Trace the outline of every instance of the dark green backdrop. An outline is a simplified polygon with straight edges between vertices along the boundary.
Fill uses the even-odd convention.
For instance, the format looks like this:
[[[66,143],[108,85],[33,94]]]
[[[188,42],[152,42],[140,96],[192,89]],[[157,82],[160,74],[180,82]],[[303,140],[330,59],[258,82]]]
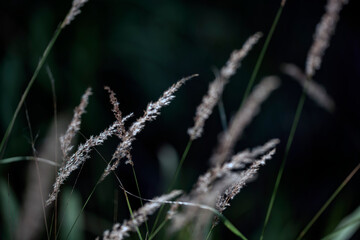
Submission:
[[[163,192],[165,188],[156,154],[164,144],[171,144],[180,156],[188,142],[187,129],[192,126],[195,110],[214,75],[214,69],[223,66],[233,49],[239,48],[250,35],[258,31],[267,34],[277,11],[280,0],[204,1],[154,1],[90,0],[83,8],[81,13],[60,35],[46,63],[52,70],[55,80],[58,112],[70,114],[87,87],[92,87],[94,92],[80,130],[86,136],[95,135],[111,123],[113,118],[104,85],[108,85],[117,93],[122,111],[126,114],[132,112],[139,117],[149,101],[157,99],[165,89],[181,77],[196,73],[201,75],[180,89],[173,103],[164,109],[156,122],[148,123],[133,146],[133,157],[143,196],[150,198]],[[336,33],[326,54],[321,68],[314,79],[325,87],[336,103],[336,112],[331,115],[307,98],[287,164],[267,235],[291,240],[305,225],[359,161],[360,139],[360,98],[359,94],[360,64],[360,33],[357,1],[353,0],[343,9]],[[294,63],[303,68],[314,30],[324,11],[325,1],[311,1],[289,0],[275,32],[257,79],[270,74],[280,75],[283,84],[264,105],[260,114],[246,131],[236,150],[259,145],[274,137],[280,138],[281,143],[275,158],[260,170],[259,178],[242,191],[225,214],[250,238],[258,236],[265,214],[301,91],[299,85],[280,72],[280,64],[286,62]],[[20,98],[51,36],[71,5],[71,1],[1,1],[0,30],[0,136],[2,137]],[[184,166],[179,187],[189,190],[199,174],[208,168],[208,160],[222,127],[217,109],[206,124],[204,136],[194,143]],[[53,118],[53,106],[50,80],[43,68],[25,101],[33,131],[38,137],[35,145],[40,145]],[[308,239],[318,239],[333,228],[342,218],[360,204],[359,176],[355,176],[310,232]],[[244,91],[264,41],[264,37],[244,61],[242,66],[225,90],[223,98],[227,117],[231,118],[240,105]],[[4,157],[32,155],[28,126],[23,107],[10,138]],[[100,218],[112,222],[113,196],[116,182],[114,177],[107,179],[86,208]],[[85,165],[76,188],[85,200],[105,166],[95,153]],[[26,162],[0,165],[1,178],[7,179],[20,202],[24,194]],[[134,192],[131,168],[122,164],[119,174],[124,184]],[[116,143],[115,139],[99,150],[109,160]],[[129,216],[124,207],[119,213],[120,220]],[[220,226],[219,230],[232,237],[229,231]],[[120,195],[120,206],[125,207],[123,195]],[[66,183],[73,184],[74,177]],[[94,236],[87,230],[88,237]]]

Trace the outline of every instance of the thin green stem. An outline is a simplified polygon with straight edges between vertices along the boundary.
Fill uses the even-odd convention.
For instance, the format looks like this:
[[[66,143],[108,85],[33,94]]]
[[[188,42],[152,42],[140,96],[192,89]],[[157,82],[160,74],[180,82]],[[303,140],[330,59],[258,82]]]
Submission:
[[[233,224],[223,215],[216,210],[214,209],[213,208],[212,212],[216,214],[226,227],[233,233],[237,236],[244,240],[248,240],[247,239]]]
[[[57,146],[58,140],[58,136],[57,131],[58,133],[57,113],[57,104],[56,97],[55,80],[49,66],[47,66],[46,69],[50,80],[52,92],[53,100],[54,121],[55,134],[54,138],[55,138],[54,142],[55,156],[55,161],[57,164],[58,160],[58,144]],[[58,216],[57,218],[58,213],[58,209],[57,205],[58,205],[57,199],[55,200],[54,211],[54,236],[56,236],[57,232],[57,222]],[[58,169],[56,166],[54,170],[55,176],[58,170]],[[50,232],[50,237],[51,235],[51,230]]]
[[[7,164],[26,160],[29,161],[36,161],[40,162],[45,163],[52,166],[59,166],[61,165],[53,161],[47,159],[35,157],[33,156],[17,156],[19,157],[14,157],[3,159],[0,160],[0,164]]]
[[[145,206],[143,204],[143,203],[141,194],[137,178],[135,170],[134,165],[130,165],[132,166],[132,169],[136,185],[139,196],[141,207]],[[149,233],[149,229],[148,226],[147,221],[145,221],[146,233]]]
[[[331,196],[325,203],[301,232],[297,238],[296,240],[298,240],[302,239],[311,227],[326,209],[333,201],[337,196],[340,192],[347,184],[357,172],[360,168],[360,162],[351,172],[340,185]]]
[[[66,240],[69,239],[71,233],[75,226],[77,222],[84,210],[90,199],[94,193],[96,189],[100,182],[100,179],[99,179],[96,184],[92,190],[90,194],[86,200],[80,212],[77,216],[67,235]]]
[[[97,187],[100,183],[101,182],[101,178],[99,178],[99,179],[92,190],[90,194],[83,205],[81,210],[77,216],[67,235],[66,240],[68,240],[72,231],[74,228],[77,222],[84,210],[90,199],[94,193]],[[129,201],[126,191],[124,191],[125,196],[126,200],[129,210],[131,217],[133,217],[133,213],[130,202]],[[139,238],[139,239],[143,240],[140,231],[138,227],[136,228]],[[60,226],[59,229],[60,231]]]
[[[129,199],[128,200],[128,196],[125,190],[124,193],[126,200],[129,211],[132,218],[133,218],[133,213]],[[136,230],[139,237],[139,239],[143,240],[141,233],[138,227],[136,227]]]
[[[222,223],[233,233],[237,236],[244,240],[248,240],[247,239],[231,222],[222,214],[214,208],[207,205],[200,204],[196,203],[186,202],[177,202],[178,204],[188,206],[200,208],[211,212],[215,214]],[[168,220],[166,219],[161,225],[166,224],[164,223]],[[152,235],[153,237],[156,235]]]
[[[158,233],[166,224],[168,220],[167,219],[163,221],[156,229],[150,236],[148,240],[152,240]]]
[[[84,166],[84,163],[83,163],[76,177],[75,181],[73,185],[70,193],[67,199],[66,200],[65,208],[66,210],[69,204],[70,200],[70,199],[74,191],[76,185],[78,181],[80,175]],[[61,228],[65,218],[65,215],[63,215],[61,219],[59,224],[58,231],[55,235],[55,240],[59,237],[60,231]],[[55,202],[55,206],[57,209],[57,202],[58,198],[56,198]],[[75,224],[77,220],[76,220],[74,224]],[[96,189],[96,186],[95,187]],[[81,215],[81,212],[80,213]]]
[[[32,129],[30,121],[29,113],[27,109],[26,102],[25,104],[26,112],[25,110],[27,122],[28,124],[30,137],[31,141],[31,145],[33,153],[33,155],[35,159],[35,165],[37,178],[39,186],[39,191],[41,199],[41,203],[44,223],[47,236],[47,239],[50,240],[50,237],[48,227],[46,214],[44,200],[43,201],[44,198],[42,186],[42,182],[40,172],[38,161],[37,162],[36,158],[35,139],[32,132]]]
[[[1,159],[4,153],[6,144],[13,128],[15,121],[22,106],[32,86],[47,58],[52,48],[62,29],[59,25],[52,37],[52,38],[48,44],[35,70],[33,75],[26,88],[20,100],[10,123],[9,124],[0,144],[0,159]]]
[[[175,174],[168,188],[167,192],[168,192],[173,188],[176,183],[177,178],[179,174],[183,164],[186,158],[191,147],[193,141],[190,138],[183,153],[179,164],[177,167]],[[159,219],[164,207],[164,205],[162,205],[157,214],[155,221],[151,230],[150,235],[154,235],[153,233],[159,220]]]
[[[292,124],[290,133],[287,142],[285,151],[279,171],[276,180],[269,205],[267,211],[260,239],[261,240],[263,239],[265,230],[268,223],[278,190],[284,170],[286,161],[291,147],[296,130],[298,125],[303,108],[305,102],[306,96],[304,89],[298,103],[295,116]]]
[[[243,105],[248,96],[249,95],[258,73],[267,50],[270,42],[279,20],[283,9],[284,5],[281,5],[277,12],[276,16],[273,22],[269,32],[267,36],[263,47],[258,58],[255,66],[247,86],[241,103],[240,107]]]
[[[173,188],[176,183],[178,176],[181,170],[183,164],[188,154],[191,147],[193,141],[190,139],[188,142],[186,147],[181,158],[179,165],[178,165],[174,176],[170,185],[168,189],[168,192]]]
[[[210,237],[212,233],[215,226],[214,224],[213,224],[210,230],[207,235],[206,240],[210,239]]]

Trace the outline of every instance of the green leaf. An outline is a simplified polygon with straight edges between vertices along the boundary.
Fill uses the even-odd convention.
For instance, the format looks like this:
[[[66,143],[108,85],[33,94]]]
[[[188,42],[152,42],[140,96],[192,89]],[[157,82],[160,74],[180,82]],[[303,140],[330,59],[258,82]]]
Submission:
[[[14,193],[10,187],[8,185],[3,179],[0,179],[0,211],[1,217],[3,221],[3,225],[1,227],[0,239],[12,239],[15,237],[11,235],[14,234],[16,229],[18,219],[19,211],[19,205],[17,201]]]
[[[19,156],[17,157],[13,157],[4,159],[0,159],[0,164],[6,164],[23,161],[39,161],[39,162],[48,164],[54,166],[59,166],[61,165],[53,161],[47,159],[41,158],[36,158],[32,156]]]
[[[80,194],[77,191],[73,190],[73,193],[70,188],[65,188],[62,194],[61,201],[61,208],[60,212],[62,213],[63,225],[61,228],[61,239],[69,239],[80,240],[85,239],[84,232],[84,217],[82,213],[76,222],[78,215],[82,210],[82,202]],[[74,224],[76,224],[72,230],[69,236],[68,235],[71,229]]]
[[[345,240],[350,239],[355,232],[359,229],[360,225],[360,206],[356,209],[350,214],[343,219],[334,230],[334,231],[322,239],[323,240]]]

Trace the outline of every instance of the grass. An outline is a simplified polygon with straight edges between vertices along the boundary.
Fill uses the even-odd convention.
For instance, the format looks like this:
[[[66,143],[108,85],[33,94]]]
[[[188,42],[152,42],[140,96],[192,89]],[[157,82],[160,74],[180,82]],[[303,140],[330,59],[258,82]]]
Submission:
[[[253,239],[258,237],[256,231],[260,232],[260,239],[272,239],[266,233],[273,215],[278,213],[274,211],[278,192],[281,191],[282,179],[286,173],[297,175],[301,178],[301,173],[293,169],[285,171],[285,163],[292,161],[294,157],[291,153],[296,138],[299,126],[303,124],[301,116],[306,106],[315,104],[309,99],[305,105],[306,94],[305,90],[301,93],[286,143],[281,137],[281,145],[268,148],[266,144],[257,149],[247,150],[237,155],[233,154],[240,150],[238,140],[246,137],[252,133],[243,130],[250,122],[255,121],[263,101],[265,101],[270,93],[278,87],[277,78],[269,78],[260,82],[257,86],[253,87],[261,70],[262,63],[267,61],[266,53],[273,41],[277,40],[275,28],[281,23],[281,16],[284,8],[286,12],[285,0],[278,6],[278,10],[260,51],[241,100],[237,97],[240,108],[237,114],[227,116],[226,109],[231,109],[227,105],[226,93],[232,90],[231,88],[216,96],[210,94],[208,101],[214,101],[215,104],[206,103],[207,112],[212,112],[215,105],[219,104],[219,113],[218,124],[216,134],[209,126],[216,117],[212,116],[205,124],[203,136],[199,137],[190,134],[188,142],[170,182],[162,183],[165,187],[164,195],[154,199],[150,199],[144,196],[155,196],[154,192],[159,192],[158,188],[146,189],[145,181],[153,181],[153,173],[147,172],[146,164],[141,165],[141,154],[136,153],[141,151],[136,143],[140,137],[139,132],[156,131],[158,126],[147,123],[159,117],[161,111],[166,116],[166,109],[162,109],[173,101],[175,94],[181,96],[193,84],[199,84],[196,79],[189,81],[184,79],[173,85],[161,95],[159,99],[149,104],[142,115],[136,119],[130,118],[125,121],[125,118],[120,110],[123,106],[123,99],[120,94],[121,106],[115,96],[110,94],[110,101],[116,121],[99,135],[88,137],[84,143],[78,147],[74,147],[71,151],[63,147],[64,163],[57,163],[57,138],[59,121],[57,110],[59,104],[56,99],[55,81],[49,67],[47,71],[52,83],[53,108],[56,125],[55,143],[54,156],[38,158],[35,149],[35,140],[31,133],[33,156],[25,156],[5,157],[7,144],[11,140],[10,136],[22,107],[29,95],[30,91],[36,80],[51,51],[56,48],[55,42],[65,26],[72,24],[77,12],[85,2],[74,2],[70,11],[53,35],[39,61],[25,89],[2,138],[0,146],[1,159],[0,164],[7,168],[2,168],[1,175],[25,162],[35,162],[37,167],[37,179],[33,185],[40,187],[40,193],[45,190],[40,186],[44,180],[39,166],[48,165],[52,167],[61,166],[58,177],[62,178],[59,182],[59,188],[63,188],[63,183],[72,185],[71,193],[66,192],[66,198],[57,201],[57,196],[63,193],[55,191],[55,203],[53,207],[51,201],[47,202],[49,206],[41,212],[43,227],[47,229],[44,235],[41,229],[30,229],[31,234],[37,234],[39,238],[56,239],[88,238],[89,236],[100,235],[107,229],[111,229],[117,236],[128,237],[130,231],[138,233],[129,236],[136,239],[147,239],[170,238],[186,239],[193,238],[216,239],[218,235],[217,231],[221,231],[233,238],[237,237],[241,239]],[[268,166],[261,167],[266,161],[266,165],[275,163],[282,154],[282,159],[279,170],[264,175],[268,176],[277,174],[273,190],[271,195],[266,196],[270,201],[269,205],[263,200],[263,208],[267,209],[264,223],[258,222],[256,227],[252,226],[249,231],[244,225],[247,219],[239,220],[245,216],[236,216],[236,211],[232,212],[237,206],[230,206],[228,211],[223,212],[229,202],[240,192],[233,204],[237,205],[243,191],[239,191],[255,176],[259,176],[261,181],[263,172],[267,172]],[[347,230],[348,226],[338,229],[334,229],[333,233],[321,232],[321,227],[312,232],[311,227],[320,226],[315,224],[326,211],[341,198],[340,192],[347,186],[352,178],[356,178],[356,174],[359,169],[358,164],[332,195],[325,193],[324,206],[317,204],[318,211],[310,221],[305,220],[300,224],[305,226],[302,232],[298,226],[293,234],[286,236],[286,239],[302,239],[306,236],[312,238],[311,234],[326,236]],[[209,138],[219,134],[219,146],[205,147],[209,154],[214,153],[209,163],[210,167],[207,173],[203,175],[199,174],[199,178],[190,191],[185,191],[181,197],[173,192],[175,186],[189,189],[189,179],[182,180],[189,172],[185,169],[193,166],[190,160],[200,155],[195,153],[200,144],[209,145]],[[230,59],[219,72],[214,81],[214,86],[224,87],[231,84],[235,80],[230,80],[234,73],[243,69],[238,69],[242,60],[244,51],[250,56],[255,53],[243,49],[231,55]],[[118,218],[118,214],[124,219],[130,219],[112,227],[113,223],[102,226],[93,233],[81,227],[87,215],[87,211],[96,211],[100,221]],[[25,229],[16,229],[15,224],[18,220],[9,218],[10,212],[2,215],[5,224],[0,228],[1,238],[19,238],[29,224],[25,222],[20,224]],[[20,208],[16,200],[18,197],[11,188],[14,179],[8,177],[7,191],[4,184],[1,184],[1,197],[2,209],[16,209]],[[95,156],[89,154],[93,148],[99,155],[109,155],[103,158],[108,170],[96,177],[88,173],[89,169],[83,166]],[[82,114],[86,111],[79,108],[82,103],[85,109],[88,101],[91,107],[92,99],[82,97],[81,104],[74,111],[80,117],[74,117],[67,134],[70,140],[65,140],[70,147],[73,143],[72,138],[79,133]],[[106,148],[105,154],[101,145],[110,138],[118,136],[118,147],[113,155],[114,149]],[[124,193],[124,199],[110,196],[114,186]],[[65,223],[63,228],[63,220],[58,221],[58,204],[62,207],[60,214],[64,213],[69,214],[73,217],[63,217]],[[81,182],[89,176],[93,179],[100,179],[94,184]],[[75,182],[66,180],[79,167]],[[110,184],[108,174],[116,176],[117,182]],[[343,212],[335,221],[339,222],[350,210]],[[201,111],[197,111],[195,122],[202,118]],[[219,196],[223,196],[217,204],[224,204],[224,209],[215,204]],[[116,212],[111,211],[112,197],[115,203]],[[79,192],[85,199],[79,206]],[[350,226],[358,226],[358,220],[350,222]],[[27,121],[31,132],[30,118],[27,111]],[[171,218],[168,211],[170,207],[175,213]],[[215,215],[220,222],[217,226],[214,221]],[[119,214],[126,208],[129,214]],[[50,185],[44,187],[51,194]],[[98,211],[95,206],[102,207],[104,211]],[[47,216],[49,212],[53,216],[50,221]],[[308,75],[306,80],[311,81],[312,76]],[[276,147],[281,150],[274,155]],[[252,188],[254,184],[250,184],[245,188]],[[276,90],[273,95],[280,95],[281,90],[278,94]],[[81,184],[75,186],[79,178]],[[129,162],[131,166],[125,165],[125,161]],[[82,224],[76,225],[80,218]],[[184,111],[193,111],[186,107]],[[260,153],[255,153],[258,149],[262,149]],[[100,165],[96,165],[96,169],[100,170]],[[340,179],[331,179],[337,183]],[[109,212],[115,215],[109,218]],[[46,153],[47,146],[45,142],[44,148]],[[126,179],[127,185],[121,183]],[[158,210],[156,216],[150,217]],[[84,122],[88,120],[84,114]],[[240,156],[239,160],[235,160],[236,156]],[[46,200],[42,196],[40,202]],[[192,122],[187,122],[189,128]],[[25,180],[24,175],[18,174]],[[282,151],[282,144],[284,144],[284,151]],[[97,94],[98,88],[93,91]],[[185,134],[184,130],[178,132]],[[264,141],[263,137],[258,143]],[[71,205],[71,210],[66,208]],[[170,230],[173,235],[168,235]],[[261,108],[267,108],[266,104]],[[311,218],[308,214],[305,218]],[[85,185],[87,190],[82,189]],[[223,131],[220,135],[222,125]],[[147,193],[141,192],[145,189]],[[90,107],[89,112],[93,112]],[[201,165],[205,165],[203,160]],[[124,203],[119,205],[119,201]],[[345,197],[344,202],[348,201]],[[303,208],[307,208],[306,204]]]

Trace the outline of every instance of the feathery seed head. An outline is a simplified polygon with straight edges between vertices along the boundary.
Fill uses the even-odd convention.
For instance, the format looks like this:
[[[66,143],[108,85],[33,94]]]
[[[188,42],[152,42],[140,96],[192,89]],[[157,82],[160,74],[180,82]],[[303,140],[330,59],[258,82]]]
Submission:
[[[45,204],[50,205],[57,197],[57,196],[60,191],[61,186],[71,173],[75,170],[79,168],[79,166],[89,158],[89,155],[93,147],[100,145],[108,138],[117,133],[117,129],[119,128],[120,123],[114,122],[111,126],[106,129],[97,136],[91,136],[85,143],[80,145],[75,153],[68,159],[64,162],[62,167],[58,170],[58,175],[53,186],[53,190]]]
[[[261,159],[254,160],[250,167],[247,169],[238,173],[238,175],[235,182],[220,195],[219,196],[216,203],[216,209],[221,213],[228,207],[230,206],[229,202],[238,194],[239,194],[242,188],[250,181],[255,177],[261,165],[265,165],[266,160],[270,160],[276,151],[275,146],[279,141],[278,139],[274,139],[263,146],[253,150],[252,153],[268,152],[259,158]],[[214,217],[213,226],[217,225],[218,221],[218,217]],[[270,147],[274,147],[271,149]]]
[[[73,118],[67,129],[67,130],[64,136],[60,137],[61,148],[63,153],[64,160],[68,159],[68,155],[72,148],[71,143],[72,140],[76,134],[80,129],[81,119],[82,116],[85,112],[85,110],[88,104],[88,100],[90,95],[92,95],[91,88],[88,88],[81,98],[81,101],[79,105],[75,108]]]
[[[73,0],[71,9],[70,10],[66,16],[61,26],[61,28],[64,28],[72,22],[76,16],[77,15],[81,13],[81,7],[89,0]]]
[[[141,132],[145,126],[145,123],[151,121],[155,120],[160,113],[161,108],[170,104],[171,100],[175,98],[174,93],[186,82],[192,78],[198,76],[198,73],[187,77],[180,80],[163,93],[161,97],[155,102],[151,102],[148,104],[143,116],[138,119],[130,126],[129,130],[125,133],[114,154],[112,158],[114,161],[108,164],[100,180],[102,180],[111,173],[110,172],[116,169],[120,163],[120,160],[126,157],[128,158],[126,163],[133,164],[130,153],[131,149],[132,142],[135,140],[135,136]]]
[[[103,240],[120,240],[128,237],[130,232],[135,232],[137,227],[138,227],[148,219],[148,216],[153,214],[162,204],[166,203],[170,200],[179,196],[183,192],[179,190],[175,190],[167,194],[163,195],[159,197],[155,198],[148,203],[147,203],[137,211],[133,213],[133,217],[129,220],[125,220],[122,224],[117,223],[113,226],[112,230],[106,230],[103,234]]]
[[[320,69],[322,58],[324,54],[326,49],[329,45],[331,37],[335,31],[336,25],[339,19],[339,14],[343,6],[348,3],[348,0],[328,0],[326,7],[325,6],[326,11],[321,20],[316,27],[316,31],[315,31],[313,43],[308,53],[306,64],[306,74],[308,78],[313,78],[316,71]]]
[[[258,32],[252,36],[246,41],[241,49],[233,51],[229,59],[225,65],[221,70],[216,76],[215,80],[209,85],[208,92],[203,98],[201,104],[197,107],[196,114],[194,118],[194,126],[188,130],[191,140],[194,140],[201,137],[205,123],[211,114],[215,106],[218,102],[224,90],[225,86],[228,82],[230,77],[236,73],[236,70],[241,66],[241,62],[252,48],[258,41],[261,37],[262,33]]]
[[[219,144],[216,149],[210,160],[210,161],[213,166],[217,165],[219,166],[226,161],[232,153],[234,147],[236,143],[241,136],[244,130],[255,116],[257,115],[260,109],[260,105],[267,99],[271,92],[277,88],[280,84],[280,79],[274,76],[270,76],[263,79],[254,89],[239,111],[236,114],[231,121],[228,128],[225,132],[221,134],[219,140]]]
[[[309,96],[311,98],[320,106],[327,110],[327,111],[332,113],[335,109],[335,105],[334,101],[328,94],[324,87],[317,83],[311,79],[308,79],[304,73],[297,66],[293,64],[283,64],[282,67],[282,71],[300,83],[300,84],[304,89],[304,90]]]

